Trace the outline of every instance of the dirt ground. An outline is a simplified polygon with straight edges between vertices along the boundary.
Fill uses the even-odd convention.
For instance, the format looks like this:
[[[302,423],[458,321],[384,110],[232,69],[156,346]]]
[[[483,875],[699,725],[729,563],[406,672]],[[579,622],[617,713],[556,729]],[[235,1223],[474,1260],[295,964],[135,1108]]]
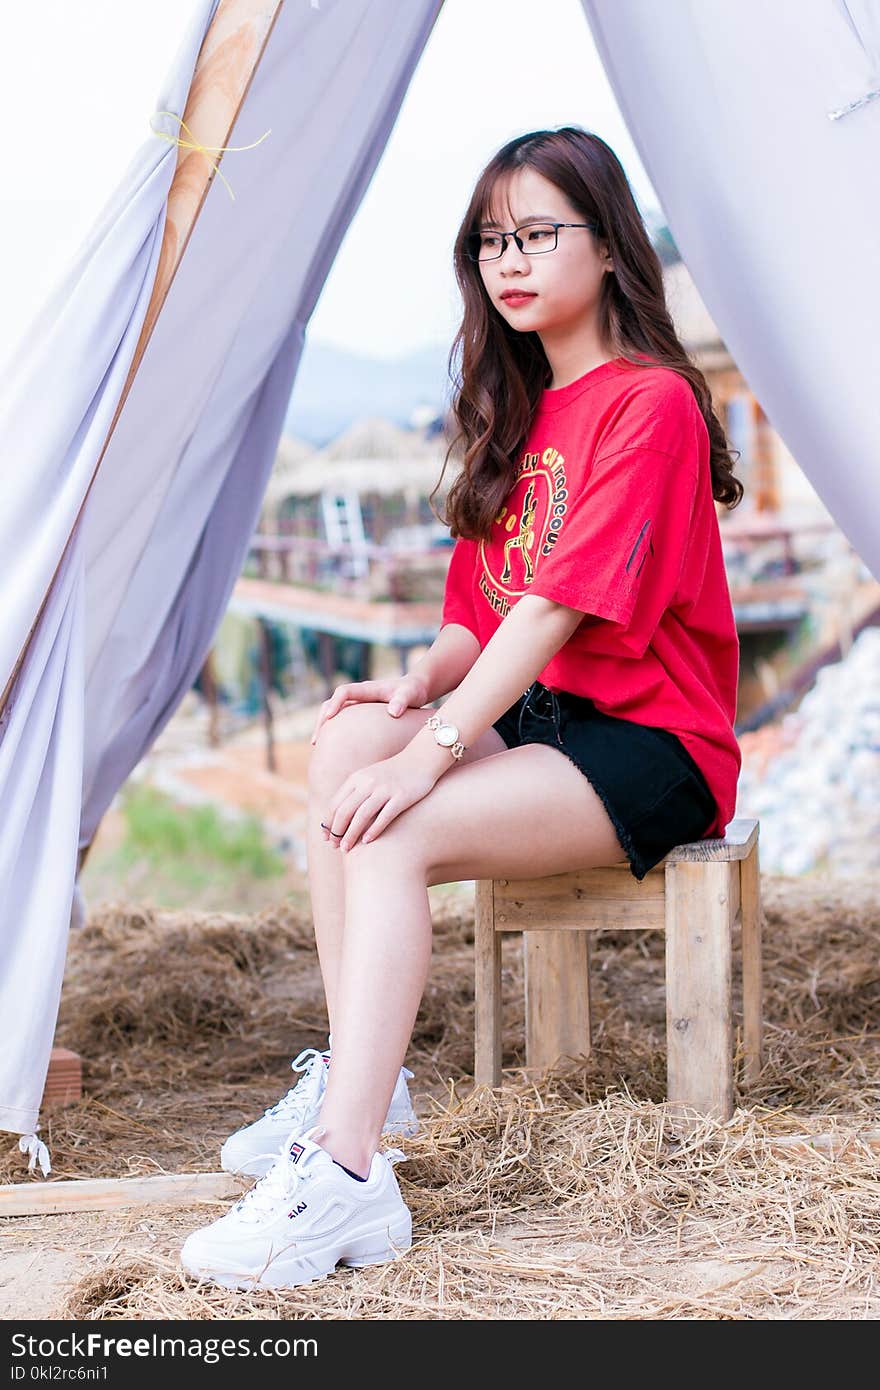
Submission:
[[[767,1062],[757,1086],[742,1090],[737,1055],[737,1112],[728,1125],[707,1124],[685,1144],[671,1132],[665,1106],[663,943],[658,933],[602,933],[593,953],[594,1048],[591,1054],[541,1077],[523,1071],[521,939],[504,938],[504,1086],[497,1091],[473,1089],[473,911],[469,889],[431,890],[435,930],[434,961],[408,1058],[422,1131],[403,1145],[409,1159],[396,1170],[414,1215],[414,1247],[392,1266],[338,1273],[322,1283],[285,1294],[232,1294],[196,1283],[181,1272],[176,1255],[187,1232],[220,1216],[228,1201],[109,1212],[8,1218],[0,1225],[0,1318],[348,1318],[875,1319],[880,1313],[880,1157],[863,1136],[876,1127],[880,1094],[880,967],[876,964],[880,897],[874,880],[764,877]],[[247,916],[152,911],[148,906],[93,905],[88,923],[71,941],[57,1041],[84,1057],[84,1100],[46,1115],[42,1131],[53,1158],[53,1179],[218,1170],[219,1145],[231,1130],[255,1118],[293,1082],[288,1061],[302,1046],[323,1045],[326,1023],[308,909],[298,900]],[[29,1181],[13,1135],[0,1136],[0,1181]],[[778,1146],[786,1134],[841,1135],[835,1153]]]

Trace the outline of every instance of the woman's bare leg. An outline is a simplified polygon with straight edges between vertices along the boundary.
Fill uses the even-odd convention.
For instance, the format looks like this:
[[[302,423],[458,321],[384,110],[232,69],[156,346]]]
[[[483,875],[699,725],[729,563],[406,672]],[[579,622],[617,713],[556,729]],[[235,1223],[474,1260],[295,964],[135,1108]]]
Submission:
[[[319,824],[324,814],[320,808],[329,798],[324,794],[319,796],[311,782],[308,803],[307,858],[310,901],[317,949],[329,1019],[329,1028],[332,1035],[339,963],[344,923],[345,894],[341,858],[327,843]]]
[[[332,850],[343,862],[346,899],[344,933],[335,986],[332,1065],[321,1110],[319,1141],[339,1162],[360,1175],[367,1174],[411,1034],[431,956],[431,919],[427,890],[433,884],[494,877],[538,877],[622,861],[626,859],[604,807],[584,775],[556,748],[534,744],[503,751],[445,774],[425,798],[402,813],[373,842],[356,844],[348,853]]]
[[[408,744],[429,717],[429,709],[409,709],[396,719],[389,715],[385,705],[376,703],[347,706],[321,729],[309,766],[309,790],[307,816],[307,858],[310,896],[317,948],[332,1034],[333,1030],[345,913],[344,858],[322,831],[321,822],[337,788],[353,770],[394,755]],[[505,749],[504,741],[491,728],[467,750],[461,761],[462,766]],[[446,776],[456,776],[460,769],[454,767]]]

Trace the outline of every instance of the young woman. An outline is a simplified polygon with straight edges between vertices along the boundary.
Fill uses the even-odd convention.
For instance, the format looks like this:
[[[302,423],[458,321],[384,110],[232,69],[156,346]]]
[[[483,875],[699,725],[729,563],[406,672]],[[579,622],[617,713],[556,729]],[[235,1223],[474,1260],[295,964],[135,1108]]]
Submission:
[[[341,685],[322,708],[313,739],[310,786],[309,868],[316,937],[332,1032],[332,1048],[296,1059],[305,1076],[292,1092],[223,1148],[226,1167],[265,1176],[221,1220],[189,1237],[181,1255],[189,1271],[231,1285],[296,1286],[344,1264],[382,1262],[410,1244],[411,1223],[388,1156],[378,1150],[382,1128],[413,1127],[403,1064],[432,953],[429,885],[497,877],[535,877],[626,861],[639,880],[677,844],[722,834],[734,811],[740,753],[733,731],[740,653],[722,555],[715,501],[735,506],[743,493],[705,381],[677,339],[664,299],[662,273],[619,161],[603,140],[575,126],[523,135],[503,147],[481,173],[455,242],[455,266],[464,301],[459,386],[454,405],[464,462],[446,500],[454,541],[438,639],[405,678]],[[424,707],[448,694],[439,715]]]

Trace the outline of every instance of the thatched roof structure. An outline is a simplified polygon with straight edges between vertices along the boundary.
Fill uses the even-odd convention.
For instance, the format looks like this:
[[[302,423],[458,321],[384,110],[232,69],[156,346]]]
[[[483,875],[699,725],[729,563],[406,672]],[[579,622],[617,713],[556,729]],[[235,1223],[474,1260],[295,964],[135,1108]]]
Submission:
[[[361,495],[372,492],[385,496],[402,493],[412,500],[432,493],[440,478],[448,440],[442,434],[429,439],[417,430],[406,429],[383,417],[369,416],[357,420],[320,450],[293,436],[282,436],[274,469],[265,495],[264,508],[272,511],[287,498],[317,496],[327,489],[337,492],[353,491]],[[704,372],[731,369],[735,364],[684,263],[680,260],[663,268],[667,299],[680,339]],[[456,475],[457,465],[450,461],[438,498],[442,498]]]
[[[415,497],[429,495],[436,486],[442,472],[446,443],[442,436],[427,440],[417,432],[400,428],[390,421],[375,417],[367,417],[356,422],[322,449],[313,449],[302,441],[283,436],[279,446],[277,461],[266,492],[265,506],[274,507],[288,497],[316,496],[328,488],[339,492],[353,490],[361,494],[372,492],[388,495],[402,493]],[[441,495],[455,475],[450,465]]]

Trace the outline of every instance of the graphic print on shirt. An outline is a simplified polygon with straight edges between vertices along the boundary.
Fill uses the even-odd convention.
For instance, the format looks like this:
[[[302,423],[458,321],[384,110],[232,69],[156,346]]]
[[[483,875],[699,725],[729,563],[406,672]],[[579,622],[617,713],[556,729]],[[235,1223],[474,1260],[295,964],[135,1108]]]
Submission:
[[[480,589],[494,610],[503,618],[510,610],[512,600],[519,599],[533,581],[540,556],[550,554],[561,531],[567,509],[568,492],[564,458],[555,447],[549,446],[540,453],[524,453],[516,471],[516,480],[501,510],[494,520],[491,537],[480,544],[481,571],[479,579]]]

